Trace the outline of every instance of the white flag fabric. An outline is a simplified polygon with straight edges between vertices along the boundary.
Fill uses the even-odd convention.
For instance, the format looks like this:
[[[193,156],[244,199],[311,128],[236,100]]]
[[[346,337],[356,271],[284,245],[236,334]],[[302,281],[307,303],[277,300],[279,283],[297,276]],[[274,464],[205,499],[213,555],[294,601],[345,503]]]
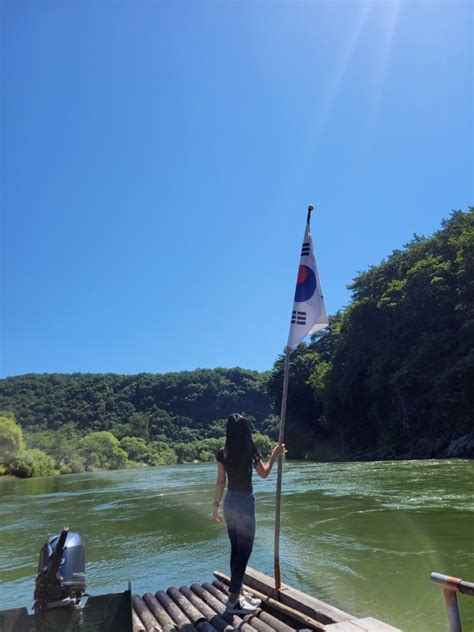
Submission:
[[[328,325],[328,320],[323,298],[322,291],[314,255],[309,221],[308,217],[302,248],[290,328],[287,346],[291,349],[295,349],[306,336],[314,333]]]

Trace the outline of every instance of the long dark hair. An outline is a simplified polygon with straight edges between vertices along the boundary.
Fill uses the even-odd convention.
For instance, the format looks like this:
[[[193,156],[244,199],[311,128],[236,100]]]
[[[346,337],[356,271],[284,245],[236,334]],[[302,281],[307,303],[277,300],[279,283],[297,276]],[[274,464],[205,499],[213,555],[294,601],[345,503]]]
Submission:
[[[226,461],[230,464],[246,466],[250,465],[254,454],[256,450],[252,437],[250,427],[247,419],[240,414],[234,413],[228,417],[226,429],[226,439],[224,451]]]

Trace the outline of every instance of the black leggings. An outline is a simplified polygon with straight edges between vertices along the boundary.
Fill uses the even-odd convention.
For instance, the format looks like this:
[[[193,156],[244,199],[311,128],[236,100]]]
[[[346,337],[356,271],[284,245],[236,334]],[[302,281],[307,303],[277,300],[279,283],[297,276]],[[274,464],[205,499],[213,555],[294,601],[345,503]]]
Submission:
[[[252,552],[255,534],[256,523],[255,514],[255,500],[252,492],[238,492],[228,491],[224,501],[224,515],[231,544],[231,554],[230,561],[231,579],[229,589],[229,593],[239,593],[242,587],[244,575],[248,561]]]

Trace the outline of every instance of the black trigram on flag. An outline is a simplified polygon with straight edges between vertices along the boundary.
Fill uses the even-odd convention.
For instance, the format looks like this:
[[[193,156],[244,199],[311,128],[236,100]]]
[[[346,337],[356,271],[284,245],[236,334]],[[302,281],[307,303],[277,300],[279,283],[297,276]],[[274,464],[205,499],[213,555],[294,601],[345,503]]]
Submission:
[[[306,312],[304,311],[300,311],[292,310],[291,324],[304,325],[306,324]]]
[[[302,247],[301,256],[308,256],[310,253],[310,244],[309,242],[305,242]]]

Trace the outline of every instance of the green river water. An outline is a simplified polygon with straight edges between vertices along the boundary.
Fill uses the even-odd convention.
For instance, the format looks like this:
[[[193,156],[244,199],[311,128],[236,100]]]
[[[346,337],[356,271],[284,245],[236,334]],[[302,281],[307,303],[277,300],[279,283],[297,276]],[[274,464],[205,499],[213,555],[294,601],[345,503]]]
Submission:
[[[474,461],[429,461],[354,463],[285,463],[281,551],[283,581],[358,616],[374,616],[404,630],[416,632],[440,632],[449,629],[441,593],[428,579],[432,570],[474,581]],[[86,545],[88,593],[95,594],[125,590],[130,579],[135,594],[210,580],[215,569],[228,573],[228,543],[224,526],[212,523],[210,516],[215,474],[215,465],[187,465],[12,481],[0,481],[0,609],[32,605],[33,586],[39,552],[46,538],[66,525],[80,533]],[[272,575],[275,471],[267,480],[255,480],[258,525],[255,546],[250,565]],[[465,632],[474,629],[474,598],[461,595],[459,603]]]

